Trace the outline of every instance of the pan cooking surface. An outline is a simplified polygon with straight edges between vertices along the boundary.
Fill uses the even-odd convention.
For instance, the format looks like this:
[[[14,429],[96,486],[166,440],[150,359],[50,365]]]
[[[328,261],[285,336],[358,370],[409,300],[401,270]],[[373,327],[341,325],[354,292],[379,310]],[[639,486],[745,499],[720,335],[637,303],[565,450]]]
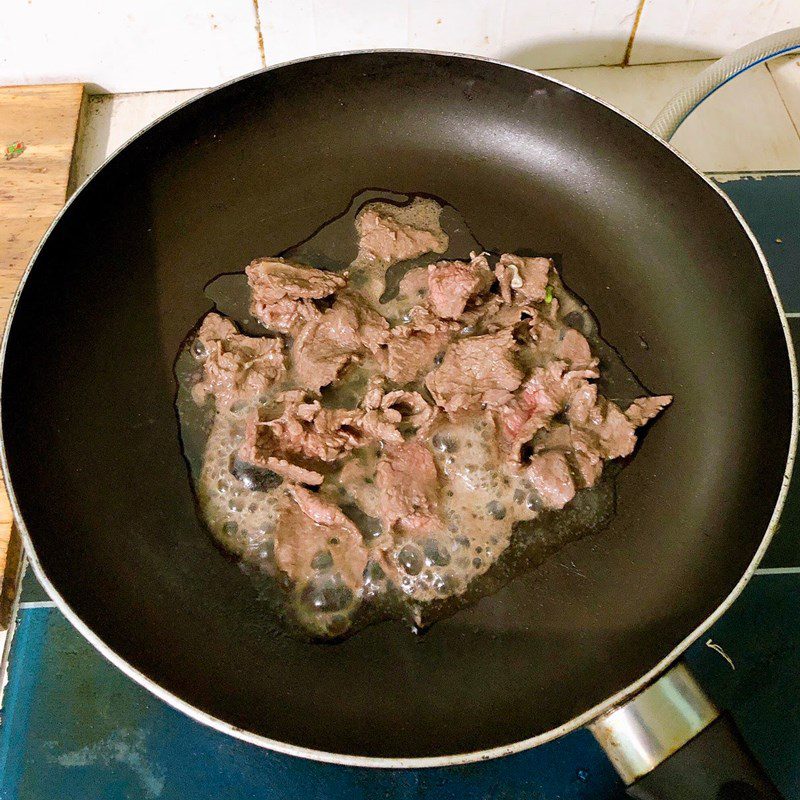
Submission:
[[[77,196],[43,245],[22,292],[8,339],[2,389],[3,436],[14,495],[42,569],[75,614],[114,652],[168,692],[223,721],[264,737],[309,748],[368,756],[435,756],[486,749],[545,734],[635,681],[699,626],[736,585],[760,544],[776,502],[790,442],[791,379],[782,325],[756,251],[726,201],[667,148],[613,111],[546,78],[472,59],[418,54],[364,54],[301,62],[244,79],[195,101],[143,134],[105,167]],[[368,185],[428,191],[451,202],[469,221],[476,238],[492,250],[562,253],[562,277],[602,321],[601,332],[646,386],[671,391],[681,400],[649,432],[645,445],[619,478],[617,514],[603,534],[571,543],[558,556],[417,638],[399,623],[375,626],[338,645],[314,646],[280,637],[253,601],[254,587],[235,565],[220,558],[195,513],[190,485],[175,430],[173,360],[184,334],[211,305],[196,288],[262,254],[280,252],[338,213],[342,201]]]

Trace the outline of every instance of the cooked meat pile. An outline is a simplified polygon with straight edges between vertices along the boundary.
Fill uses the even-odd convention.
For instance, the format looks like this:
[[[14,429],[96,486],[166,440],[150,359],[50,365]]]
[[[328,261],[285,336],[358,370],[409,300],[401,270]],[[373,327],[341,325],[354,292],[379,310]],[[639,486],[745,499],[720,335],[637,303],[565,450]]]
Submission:
[[[438,225],[439,205],[419,197],[407,207],[373,202],[355,218],[360,252],[347,271],[335,273],[276,257],[255,259],[245,270],[252,294],[251,315],[264,326],[263,336],[244,336],[229,318],[209,312],[189,345],[197,364],[192,396],[196,403],[215,406],[197,491],[202,511],[214,535],[231,552],[273,575],[284,588],[302,624],[315,635],[340,635],[362,603],[390,592],[404,601],[417,622],[422,604],[464,593],[471,580],[488,570],[510,543],[515,523],[567,506],[579,491],[598,483],[606,461],[631,455],[638,430],[671,402],[671,396],[641,397],[624,409],[598,393],[599,363],[584,335],[564,321],[577,304],[564,290],[549,258],[472,253],[469,260],[435,260],[448,249],[448,238]],[[431,264],[406,271],[394,300],[381,304],[388,268],[428,253]]]

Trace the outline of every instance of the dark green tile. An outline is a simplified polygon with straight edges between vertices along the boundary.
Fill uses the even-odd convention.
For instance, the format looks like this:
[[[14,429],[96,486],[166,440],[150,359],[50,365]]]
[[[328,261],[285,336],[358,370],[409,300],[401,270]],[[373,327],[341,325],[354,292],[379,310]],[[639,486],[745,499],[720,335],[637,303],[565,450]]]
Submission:
[[[25,572],[22,579],[20,599],[23,602],[31,602],[48,600],[49,598],[47,594],[35,576],[30,565],[26,563]]]
[[[5,800],[52,800],[59,798],[109,798],[116,800],[249,800],[257,798],[265,800],[375,800],[502,800],[558,798],[565,800],[623,800],[621,784],[591,735],[583,730],[548,745],[515,756],[455,768],[424,770],[372,770],[328,765],[269,752],[244,743],[199,724],[162,703],[105,661],[53,608],[23,608],[14,642],[0,734],[0,799]]]
[[[800,626],[796,623],[800,615],[800,574],[785,575],[756,575],[740,597],[716,625],[691,648],[687,659],[703,685],[718,705],[731,711],[751,749],[759,757],[768,773],[786,798],[800,798]],[[734,663],[735,670],[716,652],[706,644],[709,640],[721,646]]]
[[[778,288],[787,311],[800,311],[800,198],[800,175],[743,176],[734,180],[727,179],[719,183],[720,187],[735,203],[758,239],[774,275]]]

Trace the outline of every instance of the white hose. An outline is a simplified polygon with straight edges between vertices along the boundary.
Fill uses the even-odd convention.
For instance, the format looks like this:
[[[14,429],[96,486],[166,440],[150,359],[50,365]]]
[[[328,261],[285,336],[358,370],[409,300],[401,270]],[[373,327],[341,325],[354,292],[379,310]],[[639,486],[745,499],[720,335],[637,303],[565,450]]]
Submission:
[[[689,114],[719,88],[746,70],[780,55],[800,50],[800,28],[794,28],[772,34],[755,41],[723,57],[697,75],[693,81],[670,100],[659,113],[650,127],[652,131],[665,140],[669,141]]]

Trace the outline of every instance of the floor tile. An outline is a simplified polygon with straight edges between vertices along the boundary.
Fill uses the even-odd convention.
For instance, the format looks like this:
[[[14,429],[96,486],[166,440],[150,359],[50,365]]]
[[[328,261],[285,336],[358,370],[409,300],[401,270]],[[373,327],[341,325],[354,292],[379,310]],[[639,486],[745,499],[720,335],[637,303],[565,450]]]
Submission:
[[[75,164],[75,171],[78,183],[82,183],[105,159],[130,138],[154,120],[184,102],[199,94],[202,90],[191,90],[90,96],[83,128],[83,133]]]
[[[800,53],[788,56],[770,61],[767,65],[780,94],[797,130],[800,131]]]
[[[770,74],[764,65],[743,74],[719,90],[690,115],[673,139],[674,146],[703,171],[762,171],[800,169],[800,140]],[[650,123],[665,104],[711,62],[686,62],[673,64],[630,67],[600,67],[547,71],[551,75],[607,101],[646,125]]]
[[[21,584],[20,595],[20,602],[24,603],[48,601],[50,599],[45,590],[37,579],[29,563],[26,564]]]
[[[418,771],[375,771],[320,764],[264,751],[197,724],[150,695],[101,658],[53,608],[23,608],[13,646],[11,680],[6,693],[0,737],[0,796],[7,800],[47,800],[58,797],[160,798],[166,800],[225,797],[234,800],[267,796],[274,800],[355,798],[422,799],[560,797],[564,800],[622,800],[622,788],[592,738],[584,730],[527,753],[464,767]],[[798,576],[756,576],[725,616],[691,648],[686,659],[716,703],[732,711],[747,741],[787,797],[799,796],[800,775],[794,755],[800,750],[800,694],[795,690],[800,663],[800,628],[786,623],[797,615]],[[708,644],[718,644],[733,662],[735,669]]]
[[[10,662],[12,679],[6,693],[0,737],[0,796],[5,800],[49,800],[53,798],[102,797],[171,800],[269,798],[273,800],[374,800],[470,800],[559,797],[563,800],[622,800],[620,781],[588,732],[580,731],[551,744],[512,757],[455,768],[412,771],[355,769],[323,764],[272,753],[234,739],[190,720],[140,688],[95,652],[55,609],[22,609]]]
[[[720,707],[731,711],[746,741],[786,798],[800,797],[800,663],[800,627],[796,623],[800,609],[800,576],[796,575],[756,575],[727,613],[689,651],[687,660],[704,687]],[[707,645],[709,641],[720,646],[733,662],[734,670],[718,652]]]

